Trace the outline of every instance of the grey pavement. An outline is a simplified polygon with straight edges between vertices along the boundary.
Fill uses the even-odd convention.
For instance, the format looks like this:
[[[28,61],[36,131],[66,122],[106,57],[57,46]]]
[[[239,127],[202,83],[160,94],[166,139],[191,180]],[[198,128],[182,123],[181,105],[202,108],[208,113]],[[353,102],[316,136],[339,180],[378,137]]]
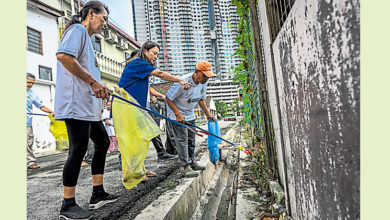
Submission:
[[[151,142],[148,155],[145,161],[146,168],[157,173],[159,177],[151,177],[145,182],[139,184],[131,190],[127,190],[122,184],[121,179],[122,175],[121,171],[117,169],[119,162],[118,158],[119,152],[113,152],[107,155],[104,179],[104,187],[107,192],[120,195],[118,201],[112,204],[109,204],[94,212],[96,219],[117,219],[129,211],[131,207],[137,205],[137,200],[142,197],[146,196],[158,186],[160,182],[164,181],[169,175],[173,174],[180,167],[179,158],[162,162],[157,162],[157,154],[154,147]],[[63,197],[62,182],[62,172],[63,166],[67,157],[67,152],[51,152],[53,153],[37,154],[37,160],[41,167],[40,169],[32,170],[28,170],[27,175],[27,219],[37,219],[41,220],[46,219],[58,219],[58,215]],[[82,207],[87,208],[92,191],[92,183],[90,166],[82,167],[80,173],[76,190],[76,202]],[[202,137],[196,136],[196,145],[198,149],[202,143],[207,145],[207,136]],[[227,122],[219,121],[221,129],[230,125],[232,122]],[[165,144],[166,135],[162,133],[162,140]]]

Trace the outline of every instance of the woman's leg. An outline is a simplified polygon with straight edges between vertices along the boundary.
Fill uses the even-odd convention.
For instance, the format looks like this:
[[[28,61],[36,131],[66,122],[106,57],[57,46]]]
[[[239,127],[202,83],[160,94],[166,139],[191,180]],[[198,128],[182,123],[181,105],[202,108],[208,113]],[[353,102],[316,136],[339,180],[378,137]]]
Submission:
[[[94,142],[95,146],[95,151],[93,156],[92,161],[91,167],[92,175],[100,175],[102,176],[104,172],[106,156],[108,148],[110,144],[110,140],[102,122],[91,122],[91,128],[90,137],[93,142]]]
[[[69,119],[65,121],[67,129],[69,140],[69,148],[68,157],[63,170],[63,181],[64,199],[62,202],[60,213],[60,218],[65,218],[67,219],[76,217],[82,219],[86,219],[90,217],[93,213],[80,207],[76,204],[75,195],[75,190],[82,160],[87,150],[89,138],[90,128],[90,122],[78,120]]]
[[[105,192],[103,185],[103,177],[106,157],[107,151],[110,144],[110,140],[102,122],[91,122],[91,132],[90,137],[95,144],[95,152],[92,159],[91,169],[92,173],[92,177],[93,191],[92,196],[90,200],[89,209],[97,209],[103,206],[108,203],[115,202],[119,196],[109,194]]]
[[[118,142],[116,136],[111,136],[111,139],[114,144],[114,149],[117,148],[115,149],[119,149]]]
[[[69,119],[65,121],[67,129],[69,140],[69,148],[68,157],[66,162],[64,166],[63,172],[64,198],[70,198],[74,197],[74,192],[77,182],[80,170],[82,160],[87,150],[88,146],[89,137],[90,131],[90,122],[86,121],[77,120]]]

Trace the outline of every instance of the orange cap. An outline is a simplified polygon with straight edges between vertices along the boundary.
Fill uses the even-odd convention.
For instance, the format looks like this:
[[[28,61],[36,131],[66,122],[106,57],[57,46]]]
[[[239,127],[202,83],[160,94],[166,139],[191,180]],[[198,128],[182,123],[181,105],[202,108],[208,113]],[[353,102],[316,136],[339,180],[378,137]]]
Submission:
[[[200,60],[196,66],[196,70],[197,69],[201,71],[208,77],[214,77],[215,75],[212,71],[212,66],[208,61],[202,60],[201,62]]]

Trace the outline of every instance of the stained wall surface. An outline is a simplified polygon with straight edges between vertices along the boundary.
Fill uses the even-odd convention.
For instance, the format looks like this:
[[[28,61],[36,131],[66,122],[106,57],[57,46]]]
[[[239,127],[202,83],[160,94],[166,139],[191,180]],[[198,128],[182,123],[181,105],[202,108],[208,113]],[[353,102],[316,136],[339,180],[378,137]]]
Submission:
[[[360,190],[360,46],[360,5],[358,0],[319,1],[297,0],[275,41],[270,43],[265,6],[263,2],[259,3],[259,19],[264,42],[267,82],[274,125],[278,152],[278,167],[282,172],[286,169],[286,175],[281,175],[284,187],[288,189],[288,196],[292,216],[297,219],[360,219]],[[274,66],[271,57],[271,49],[273,53]]]

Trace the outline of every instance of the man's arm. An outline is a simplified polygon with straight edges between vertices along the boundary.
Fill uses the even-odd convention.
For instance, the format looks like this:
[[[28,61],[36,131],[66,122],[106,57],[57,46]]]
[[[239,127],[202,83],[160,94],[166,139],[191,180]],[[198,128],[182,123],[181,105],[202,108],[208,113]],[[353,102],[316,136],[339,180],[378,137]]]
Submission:
[[[72,74],[76,76],[85,82],[90,86],[93,91],[96,98],[106,98],[108,101],[108,92],[112,92],[104,85],[94,79],[89,73],[84,70],[75,57],[65,53],[58,53],[56,56],[57,58],[66,69]]]
[[[178,109],[175,103],[173,102],[175,101],[171,101],[168,97],[166,97],[166,101],[168,105],[174,113],[176,117],[176,121],[178,121],[180,123],[184,124],[184,118],[183,116]]]
[[[207,118],[209,119],[213,119],[211,120],[215,121],[215,119],[213,115],[212,116],[207,106],[205,101],[202,99],[198,101],[198,103],[200,107],[204,112],[205,113]]]
[[[42,106],[40,109],[45,112],[49,113],[54,116],[54,111],[49,108],[45,106]]]
[[[184,88],[185,90],[189,88],[191,87],[189,86],[194,86],[194,85],[187,82],[178,77],[172,75],[164,71],[157,69],[155,69],[155,70],[151,72],[151,75],[158,77],[167,81],[176,82],[180,83]]]
[[[160,93],[153,88],[151,86],[149,89],[151,95],[153,95],[159,97],[163,99],[165,99],[165,96]]]

